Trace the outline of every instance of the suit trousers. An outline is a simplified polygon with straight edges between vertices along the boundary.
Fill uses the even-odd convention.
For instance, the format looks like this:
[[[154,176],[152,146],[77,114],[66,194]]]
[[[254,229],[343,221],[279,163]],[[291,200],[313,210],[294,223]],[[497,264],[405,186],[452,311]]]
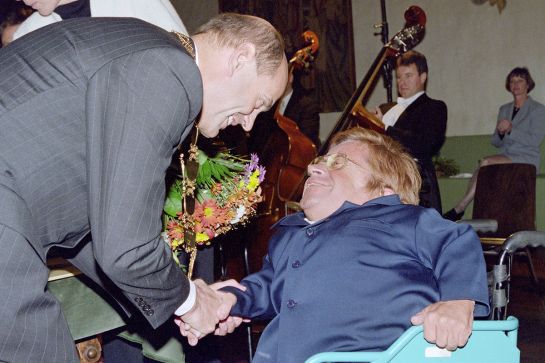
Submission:
[[[0,223],[0,294],[2,301],[0,308],[0,362],[11,362],[16,363],[23,362],[36,363],[40,362],[49,363],[79,362],[74,343],[66,321],[61,311],[60,303],[46,289],[49,271],[29,242],[21,234]]]

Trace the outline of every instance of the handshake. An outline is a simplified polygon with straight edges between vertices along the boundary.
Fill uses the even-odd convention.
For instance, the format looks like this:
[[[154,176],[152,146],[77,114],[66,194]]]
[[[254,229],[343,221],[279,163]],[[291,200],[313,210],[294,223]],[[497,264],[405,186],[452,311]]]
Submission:
[[[187,337],[189,344],[193,346],[197,345],[198,340],[213,332],[217,335],[223,336],[230,333],[243,322],[249,322],[249,320],[238,317],[233,317],[229,315],[232,308],[238,299],[231,293],[219,291],[223,287],[230,286],[235,287],[241,290],[245,290],[246,288],[234,280],[221,281],[208,286],[204,281],[198,279],[194,281],[196,292],[196,298],[194,306],[186,313],[180,317],[176,317],[174,321],[179,326],[181,335]]]

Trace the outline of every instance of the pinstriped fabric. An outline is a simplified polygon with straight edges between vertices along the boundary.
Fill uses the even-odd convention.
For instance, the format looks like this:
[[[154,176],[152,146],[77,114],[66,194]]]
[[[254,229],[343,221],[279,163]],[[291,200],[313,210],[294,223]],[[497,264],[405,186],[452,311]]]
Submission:
[[[40,261],[35,252],[20,234],[5,226],[0,224],[0,277],[2,281],[2,291],[3,303],[0,307],[0,320],[2,324],[0,331],[0,362],[27,362],[31,363],[48,362],[78,362],[73,341],[69,333],[66,322],[62,316],[59,305],[49,293],[44,293],[43,288],[48,278],[48,269]]]
[[[103,270],[131,301],[142,300],[154,313],[146,316],[152,326],[158,326],[171,316],[188,292],[187,282],[171,259],[168,249],[159,237],[161,226],[160,217],[165,193],[164,175],[176,145],[184,138],[200,109],[202,100],[202,84],[196,64],[182,49],[175,38],[163,30],[134,19],[94,18],[68,20],[44,28],[21,38],[0,51],[0,223],[21,234],[18,244],[30,244],[35,251],[34,264],[43,265],[48,248],[55,245],[73,247],[90,231],[92,235],[92,252],[98,268]],[[59,347],[53,341],[39,352],[47,355],[59,348],[68,332],[59,326],[53,332],[39,318],[31,327],[46,336],[45,340],[58,336]],[[25,333],[14,329],[9,347],[20,339],[30,345]],[[0,276],[0,295],[9,290],[9,282]],[[37,311],[48,310],[43,306],[28,299],[27,304]],[[93,263],[76,258],[88,272]],[[46,282],[30,278],[43,289]],[[29,248],[16,245],[17,253]],[[24,313],[19,320],[29,319]]]

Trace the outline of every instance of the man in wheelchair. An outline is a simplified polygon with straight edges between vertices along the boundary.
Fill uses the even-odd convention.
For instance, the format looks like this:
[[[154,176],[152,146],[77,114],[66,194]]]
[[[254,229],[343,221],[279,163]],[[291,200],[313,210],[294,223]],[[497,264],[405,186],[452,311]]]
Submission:
[[[434,210],[418,206],[418,195],[421,181],[416,164],[396,141],[372,131],[356,128],[339,133],[332,141],[328,153],[315,159],[308,167],[308,175],[300,205],[304,211],[286,217],[278,222],[262,270],[241,280],[245,292],[233,286],[221,287],[232,305],[231,315],[249,318],[272,319],[261,336],[253,362],[302,362],[313,354],[324,351],[369,351],[384,350],[412,324],[423,324],[425,339],[449,350],[465,345],[471,332],[473,316],[487,316],[489,308],[485,265],[479,240],[470,227],[445,220]]]

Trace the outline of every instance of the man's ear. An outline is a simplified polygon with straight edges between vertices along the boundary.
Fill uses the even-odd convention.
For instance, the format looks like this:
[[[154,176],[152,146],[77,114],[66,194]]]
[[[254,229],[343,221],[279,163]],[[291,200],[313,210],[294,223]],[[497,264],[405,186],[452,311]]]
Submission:
[[[255,62],[256,56],[256,51],[254,43],[244,42],[236,47],[232,52],[229,61],[229,74],[232,75],[238,70],[242,69],[246,65],[252,62]]]
[[[426,83],[427,77],[427,73],[425,72],[423,72],[419,75],[421,83],[424,84]]]
[[[388,187],[384,187],[382,190],[382,196],[387,196],[396,194],[394,190]]]

